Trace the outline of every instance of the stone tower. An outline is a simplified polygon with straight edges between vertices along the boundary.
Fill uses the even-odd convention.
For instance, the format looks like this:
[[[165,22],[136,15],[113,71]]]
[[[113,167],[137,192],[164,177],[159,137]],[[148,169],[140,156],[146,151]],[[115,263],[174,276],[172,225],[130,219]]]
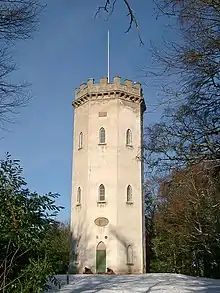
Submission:
[[[108,84],[107,78],[101,78],[99,83],[95,84],[93,79],[89,79],[87,84],[82,84],[75,91],[75,99],[73,103],[74,111],[74,140],[72,180],[71,224],[72,240],[72,255],[71,268],[75,267],[80,274],[86,266],[96,273],[104,273],[108,267],[112,269],[117,273],[145,273],[145,244],[143,187],[143,166],[141,158],[143,127],[143,113],[146,108],[140,84],[127,80],[122,83],[120,77],[114,77],[113,82]]]

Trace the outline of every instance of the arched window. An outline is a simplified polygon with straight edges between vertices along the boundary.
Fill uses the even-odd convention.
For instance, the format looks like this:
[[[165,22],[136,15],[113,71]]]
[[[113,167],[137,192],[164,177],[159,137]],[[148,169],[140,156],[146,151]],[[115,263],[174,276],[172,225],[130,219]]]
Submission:
[[[83,134],[84,133],[80,132],[79,137],[78,147],[80,150],[83,146]]]
[[[132,144],[132,133],[130,129],[127,129],[126,134],[126,144],[127,146],[131,146]]]
[[[132,189],[131,185],[128,185],[127,188],[127,202],[132,202]]]
[[[99,200],[100,202],[104,202],[105,200],[105,188],[103,184],[102,183],[99,187]]]
[[[77,192],[77,205],[80,205],[81,203],[81,189],[82,188],[78,187]]]
[[[133,249],[131,245],[128,245],[127,250],[127,264],[133,264]]]
[[[105,130],[102,126],[99,131],[99,143],[101,144],[105,144],[106,142],[106,135]]]

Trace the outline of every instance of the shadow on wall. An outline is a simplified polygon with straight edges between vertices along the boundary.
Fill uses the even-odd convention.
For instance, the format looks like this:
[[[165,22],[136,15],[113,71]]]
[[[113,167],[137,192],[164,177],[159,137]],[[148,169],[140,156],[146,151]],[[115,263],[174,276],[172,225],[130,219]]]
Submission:
[[[125,273],[132,274],[134,270],[133,269],[134,265],[133,258],[133,249],[130,242],[129,242],[128,238],[127,238],[119,232],[115,226],[111,225],[110,226],[110,232],[119,242],[124,248],[125,262],[127,266],[127,270],[125,271],[117,272],[120,273]]]
[[[75,274],[82,273],[85,266],[90,266],[86,263],[88,259],[93,259],[94,257],[94,247],[89,247],[89,242],[90,236],[88,230],[88,228],[83,221],[79,221],[81,222],[76,226],[71,229],[70,254],[70,260],[68,273],[71,274]]]
[[[92,270],[93,273],[96,273],[97,261],[98,256],[98,262],[104,265],[105,269],[101,268],[99,273],[105,273],[106,271],[106,265],[105,261],[106,257],[106,248],[100,248],[100,252],[101,253],[97,254],[100,244],[104,245],[103,241],[98,243],[97,247],[94,246],[94,242],[91,239],[90,231],[89,227],[85,223],[82,219],[77,226],[73,227],[72,226],[70,238],[71,236],[70,259],[68,274],[82,274],[86,266],[87,267]],[[109,231],[112,236],[120,243],[124,253],[124,260],[121,264],[121,270],[117,271],[117,273],[121,273],[130,274],[135,273],[134,258],[133,248],[132,244],[129,239],[122,234],[115,226],[109,224]]]

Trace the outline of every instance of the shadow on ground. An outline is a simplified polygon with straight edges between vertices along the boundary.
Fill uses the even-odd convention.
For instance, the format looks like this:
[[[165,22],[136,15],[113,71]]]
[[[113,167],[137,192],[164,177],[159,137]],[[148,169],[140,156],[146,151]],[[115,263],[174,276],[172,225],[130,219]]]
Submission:
[[[88,293],[109,293],[113,292],[134,293],[138,292],[149,293],[178,293],[200,293],[220,293],[220,280],[215,280],[203,278],[197,278],[174,274],[148,274],[146,275],[71,275],[69,278],[70,284],[65,286],[60,290],[54,290],[49,292],[72,293],[79,293],[83,292]],[[67,277],[64,276],[58,276],[58,279],[63,280]]]

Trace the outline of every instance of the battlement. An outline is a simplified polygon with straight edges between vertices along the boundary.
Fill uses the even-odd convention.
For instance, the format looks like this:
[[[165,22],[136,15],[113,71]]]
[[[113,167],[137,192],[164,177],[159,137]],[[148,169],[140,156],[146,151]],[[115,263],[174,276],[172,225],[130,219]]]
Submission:
[[[75,99],[73,103],[73,107],[77,107],[84,103],[89,99],[108,98],[112,96],[116,97],[117,96],[123,98],[129,99],[134,102],[144,102],[142,91],[140,83],[134,83],[130,80],[125,79],[123,82],[119,76],[115,76],[113,79],[113,82],[108,83],[107,77],[101,77],[99,83],[94,83],[94,79],[90,78],[87,83],[82,83],[79,88],[75,88]]]

